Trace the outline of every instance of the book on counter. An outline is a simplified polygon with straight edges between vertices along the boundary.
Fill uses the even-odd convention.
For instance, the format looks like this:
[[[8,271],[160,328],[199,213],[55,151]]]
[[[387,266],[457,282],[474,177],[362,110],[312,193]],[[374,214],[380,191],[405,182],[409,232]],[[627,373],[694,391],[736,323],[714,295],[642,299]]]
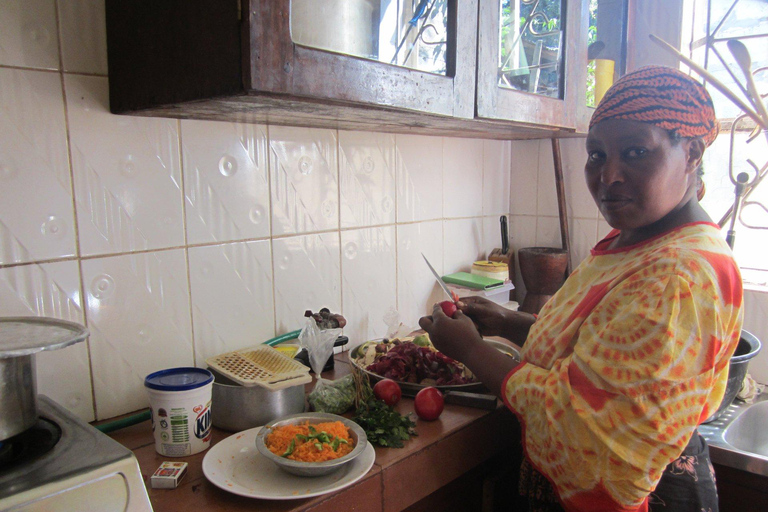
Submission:
[[[472,289],[489,291],[505,286],[505,281],[465,272],[458,272],[442,276],[443,281],[450,284],[454,284]]]

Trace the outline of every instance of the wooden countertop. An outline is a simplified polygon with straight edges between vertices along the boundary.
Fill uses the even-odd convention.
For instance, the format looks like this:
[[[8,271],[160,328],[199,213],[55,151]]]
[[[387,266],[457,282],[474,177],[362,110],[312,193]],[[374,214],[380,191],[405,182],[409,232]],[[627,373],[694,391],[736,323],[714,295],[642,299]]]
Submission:
[[[447,405],[438,420],[430,422],[422,421],[413,414],[418,436],[412,438],[401,449],[375,447],[376,456],[374,465],[367,475],[353,485],[339,491],[314,498],[280,501],[263,500],[243,497],[223,491],[208,481],[202,472],[202,461],[207,451],[192,456],[175,459],[161,456],[155,450],[149,421],[113,432],[110,436],[133,451],[136,455],[154,512],[179,511],[193,509],[211,511],[272,511],[317,512],[347,510],[366,512],[399,512],[418,503],[456,479],[502,453],[519,451],[520,430],[515,417],[499,402],[499,407],[493,411],[451,405]],[[149,477],[165,459],[188,462],[188,472],[177,489],[153,489],[149,484]],[[346,353],[335,356],[335,369],[322,375],[333,380],[351,372]],[[402,414],[414,412],[413,399],[403,398],[396,408]],[[214,428],[212,445],[234,434]]]

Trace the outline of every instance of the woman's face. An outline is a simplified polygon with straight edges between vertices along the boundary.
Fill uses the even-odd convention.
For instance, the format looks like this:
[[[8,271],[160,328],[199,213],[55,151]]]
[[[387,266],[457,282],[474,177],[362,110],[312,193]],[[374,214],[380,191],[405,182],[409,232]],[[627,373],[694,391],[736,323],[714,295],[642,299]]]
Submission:
[[[631,232],[653,224],[684,205],[690,198],[696,183],[695,169],[699,158],[691,158],[690,151],[691,141],[686,139],[674,143],[666,131],[654,125],[628,120],[606,120],[593,126],[588,135],[586,144],[588,156],[585,172],[588,187],[602,215],[613,228],[623,231]]]

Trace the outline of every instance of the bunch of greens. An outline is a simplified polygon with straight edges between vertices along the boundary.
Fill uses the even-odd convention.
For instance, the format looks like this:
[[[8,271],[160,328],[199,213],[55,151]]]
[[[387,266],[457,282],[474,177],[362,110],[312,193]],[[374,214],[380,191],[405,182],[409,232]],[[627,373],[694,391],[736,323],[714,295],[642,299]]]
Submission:
[[[393,447],[400,448],[404,446],[404,442],[417,434],[414,428],[416,424],[410,419],[410,414],[403,416],[392,407],[377,399],[373,394],[368,377],[361,372],[355,370],[354,375],[357,389],[356,406],[357,404],[355,415],[352,419],[365,430],[369,442],[383,447]]]
[[[324,379],[318,381],[312,392],[310,392],[307,398],[312,410],[319,412],[323,412],[333,414],[342,414],[351,408],[354,404],[356,396],[356,388],[354,379],[352,375],[348,375],[340,379],[333,381],[328,381]]]
[[[404,446],[403,442],[418,434],[414,431],[415,424],[410,418],[410,414],[404,416],[398,413],[394,408],[373,397],[368,403],[358,408],[353,420],[361,426],[365,431],[369,442],[380,446],[400,448]]]

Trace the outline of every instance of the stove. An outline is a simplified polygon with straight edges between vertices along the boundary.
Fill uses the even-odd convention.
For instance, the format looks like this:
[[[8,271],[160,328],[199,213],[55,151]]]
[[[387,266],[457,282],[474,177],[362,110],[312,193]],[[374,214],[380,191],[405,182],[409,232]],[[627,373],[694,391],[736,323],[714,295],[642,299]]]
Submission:
[[[0,442],[0,511],[50,511],[151,512],[152,509],[137,461],[132,452],[103,433],[79,419],[44,395],[39,395],[37,402],[39,415],[36,424],[18,435]]]

